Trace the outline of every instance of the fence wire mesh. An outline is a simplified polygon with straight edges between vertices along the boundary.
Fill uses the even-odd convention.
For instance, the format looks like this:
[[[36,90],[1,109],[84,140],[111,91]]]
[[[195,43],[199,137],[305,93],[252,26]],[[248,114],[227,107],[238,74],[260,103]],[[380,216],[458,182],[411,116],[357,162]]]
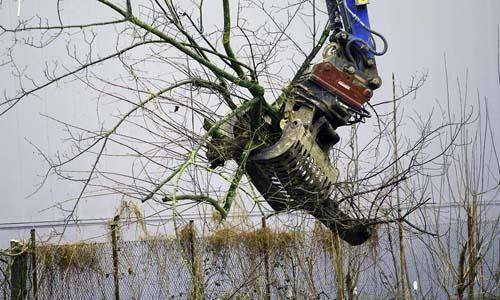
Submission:
[[[113,256],[113,243],[80,243],[65,245],[41,245],[36,248],[36,270],[38,282],[36,288],[32,286],[32,251],[25,252],[24,270],[26,277],[25,289],[27,299],[35,299],[35,290],[39,299],[137,299],[338,299],[338,287],[342,287],[346,299],[373,299],[383,297],[393,300],[397,286],[397,277],[393,258],[399,254],[386,238],[358,247],[349,247],[341,243],[326,230],[318,229],[302,232],[274,232],[265,227],[251,231],[240,231],[227,228],[205,237],[196,236],[192,230],[182,230],[177,238],[150,238],[139,241],[121,241],[114,245],[118,255]],[[442,285],[448,285],[453,290],[453,279],[448,282],[440,281],[444,277],[439,264],[434,264],[428,242],[416,237],[408,238],[408,247],[410,279],[418,281],[419,287],[414,296],[418,299],[441,299],[446,296]],[[482,299],[494,299],[498,294],[498,257],[499,245],[494,243],[484,254],[484,265],[494,269],[480,274],[482,283],[477,290],[488,290]],[[13,271],[13,260],[20,256],[0,256],[0,299],[11,299]]]

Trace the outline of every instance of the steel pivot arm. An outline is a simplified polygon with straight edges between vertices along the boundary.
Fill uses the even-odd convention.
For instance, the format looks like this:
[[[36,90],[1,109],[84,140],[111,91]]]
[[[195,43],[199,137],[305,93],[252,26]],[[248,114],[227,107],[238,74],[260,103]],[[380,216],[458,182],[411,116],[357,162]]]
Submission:
[[[340,31],[344,31],[368,45],[372,48],[374,47],[371,37],[371,32],[367,6],[369,2],[368,0],[327,0],[326,2],[330,21],[332,25],[332,31],[336,34]]]
[[[331,24],[332,33],[330,38],[331,43],[324,52],[324,62],[314,66],[308,79],[303,82],[302,86],[309,96],[315,100],[315,104],[327,117],[334,128],[358,122],[371,115],[363,107],[371,98],[374,90],[381,86],[381,80],[378,74],[375,60],[375,56],[384,54],[387,49],[387,43],[384,37],[370,28],[367,5],[368,0],[327,0],[326,2]],[[374,39],[376,35],[383,43],[382,51],[377,51]],[[326,90],[331,96],[325,95]]]

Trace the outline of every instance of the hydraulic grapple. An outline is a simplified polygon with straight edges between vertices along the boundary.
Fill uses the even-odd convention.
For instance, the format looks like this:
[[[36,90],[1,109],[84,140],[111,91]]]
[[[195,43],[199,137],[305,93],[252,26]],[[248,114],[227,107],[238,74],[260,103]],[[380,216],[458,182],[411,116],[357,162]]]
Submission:
[[[307,211],[349,243],[355,245],[363,243],[370,237],[371,229],[366,220],[351,217],[339,207],[339,203],[332,198],[332,193],[336,186],[338,174],[329,157],[331,147],[340,140],[336,130],[340,126],[353,124],[362,121],[370,115],[364,107],[373,95],[373,90],[381,86],[381,81],[377,73],[374,56],[384,54],[376,52],[373,37],[374,33],[383,39],[386,48],[385,39],[369,28],[366,1],[344,0],[329,0],[327,4],[332,27],[331,43],[323,52],[324,61],[313,66],[293,88],[292,92],[281,108],[279,138],[276,142],[262,146],[251,152],[246,164],[246,172],[253,184],[273,209],[277,211],[302,210]],[[232,157],[238,161],[242,151],[237,151]],[[238,135],[235,129],[234,137]]]

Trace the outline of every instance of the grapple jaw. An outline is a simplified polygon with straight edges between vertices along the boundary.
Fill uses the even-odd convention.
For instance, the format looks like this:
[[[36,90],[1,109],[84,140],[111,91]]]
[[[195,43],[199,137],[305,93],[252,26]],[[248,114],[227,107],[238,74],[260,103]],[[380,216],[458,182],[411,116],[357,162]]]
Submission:
[[[328,157],[319,146],[312,132],[306,129],[302,120],[296,119],[288,122],[279,141],[275,144],[261,150],[250,156],[247,162],[247,171],[253,183],[259,191],[266,199],[273,209],[280,211],[295,209],[313,210],[321,203],[328,201],[337,178],[337,171],[330,165]]]
[[[371,235],[371,228],[364,225],[365,221],[352,218],[340,209],[338,203],[331,197],[337,181],[338,172],[332,165],[329,158],[330,149],[339,139],[334,129],[324,116],[315,115],[313,106],[304,104],[296,111],[291,111],[289,115],[291,117],[284,126],[281,137],[275,144],[256,150],[248,159],[246,165],[246,171],[253,184],[275,211],[303,210],[309,213],[329,228],[334,231],[344,240],[353,245],[363,244]],[[290,100],[290,104],[296,107],[300,100]]]

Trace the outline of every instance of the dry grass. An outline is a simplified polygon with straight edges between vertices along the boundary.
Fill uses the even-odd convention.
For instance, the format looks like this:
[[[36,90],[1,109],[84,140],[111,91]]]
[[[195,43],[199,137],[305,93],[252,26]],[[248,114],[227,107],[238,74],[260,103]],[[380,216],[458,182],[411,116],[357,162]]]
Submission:
[[[272,250],[277,251],[284,251],[297,245],[297,241],[302,238],[303,238],[301,234],[292,232],[275,232],[268,228],[261,228],[251,231],[245,231],[233,228],[222,228],[222,229],[215,231],[213,235],[207,237],[208,246],[215,251],[217,251],[225,247],[237,246],[241,246],[250,253],[255,254],[264,253],[262,252]]]
[[[120,224],[120,227],[129,226],[135,224],[139,227],[142,232],[144,239],[148,236],[147,228],[144,219],[143,213],[139,203],[135,201],[129,200],[128,201],[122,200],[120,206],[116,211],[113,218],[108,221],[108,227],[114,224],[116,225]]]
[[[61,271],[70,271],[81,272],[85,270],[97,270],[99,266],[98,252],[99,254],[99,244],[88,244],[81,242],[80,243],[61,245],[44,245],[37,248],[37,255],[43,266],[46,270],[52,270],[57,268]]]
[[[240,230],[232,228],[223,228],[218,230],[217,230],[211,235],[207,237],[207,243],[209,247],[213,250],[217,251],[225,247],[232,246],[238,244],[240,237],[243,232]]]

